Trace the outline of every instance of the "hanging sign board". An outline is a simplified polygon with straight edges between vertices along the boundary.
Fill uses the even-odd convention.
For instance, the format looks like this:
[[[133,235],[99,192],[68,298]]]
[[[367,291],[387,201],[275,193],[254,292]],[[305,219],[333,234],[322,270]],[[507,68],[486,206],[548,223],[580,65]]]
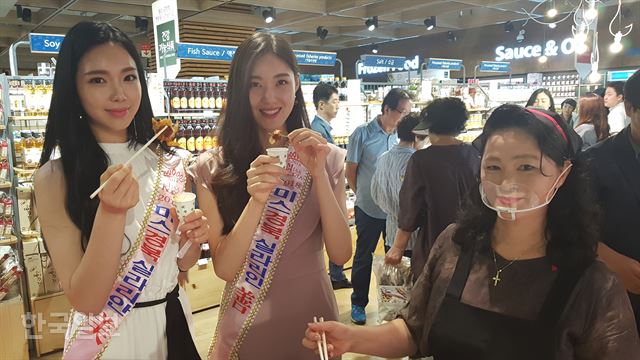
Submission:
[[[30,48],[32,53],[48,53],[57,54],[59,51],[65,35],[33,33],[30,33],[29,36]]]
[[[458,59],[449,59],[429,58],[428,63],[428,69],[433,70],[448,70],[457,71],[462,70],[463,61]]]
[[[179,41],[178,18],[178,12],[176,0],[159,0],[152,3],[152,8],[154,32],[156,61],[156,66],[159,74],[166,74],[165,79],[175,79],[180,71],[180,60],[177,55],[177,45]]]
[[[483,72],[494,72],[507,73],[511,72],[511,67],[509,62],[486,61],[482,61],[479,66],[479,70]]]
[[[361,58],[363,62],[364,66],[368,66],[375,67],[379,66],[382,67],[390,67],[399,68],[403,67],[406,60],[406,57],[396,56],[372,55],[362,55]]]

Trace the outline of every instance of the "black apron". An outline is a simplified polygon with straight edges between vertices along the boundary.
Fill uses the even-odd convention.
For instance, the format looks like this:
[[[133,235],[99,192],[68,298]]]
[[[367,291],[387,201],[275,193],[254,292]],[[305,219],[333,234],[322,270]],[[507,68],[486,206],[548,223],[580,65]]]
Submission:
[[[428,337],[429,349],[435,360],[461,360],[465,359],[484,360],[520,360],[531,359],[539,360],[554,359],[557,339],[556,325],[571,294],[584,269],[575,271],[558,271],[558,275],[552,286],[536,320],[529,320],[513,317],[474,307],[460,302],[463,290],[473,263],[475,248],[467,245],[461,253],[444,299],[437,313]]]

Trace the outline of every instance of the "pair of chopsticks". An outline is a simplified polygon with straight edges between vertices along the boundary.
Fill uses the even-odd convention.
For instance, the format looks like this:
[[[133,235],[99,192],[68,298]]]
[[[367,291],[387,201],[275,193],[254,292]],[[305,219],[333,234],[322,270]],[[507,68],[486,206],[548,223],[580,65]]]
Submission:
[[[321,360],[329,360],[326,338],[325,332],[321,332],[321,340],[317,341],[318,350],[320,357]],[[318,319],[314,315],[314,323],[318,323]],[[321,316],[319,322],[324,322],[323,316],[322,318]]]
[[[153,137],[141,148],[128,160],[124,163],[124,168],[128,165],[140,154],[154,141],[168,128],[168,126],[164,126],[161,130],[157,132],[155,136]],[[105,181],[105,182],[101,184],[99,188],[94,191],[90,196],[90,200],[96,197],[100,191],[104,188],[111,178],[110,178]]]

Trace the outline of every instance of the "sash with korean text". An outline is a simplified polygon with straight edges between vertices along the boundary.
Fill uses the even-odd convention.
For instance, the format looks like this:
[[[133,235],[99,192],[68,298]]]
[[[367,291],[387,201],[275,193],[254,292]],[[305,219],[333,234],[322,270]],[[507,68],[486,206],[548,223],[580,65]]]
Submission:
[[[84,315],[81,324],[71,332],[72,336],[67,339],[63,356],[64,359],[99,359],[109,344],[110,339],[114,336],[119,336],[116,332],[119,326],[133,309],[155,269],[175,229],[174,221],[170,211],[173,206],[173,195],[183,191],[186,180],[186,174],[181,157],[167,154],[159,156],[157,176],[151,196],[145,210],[145,216],[143,220],[135,243],[122,261],[113,287],[107,299],[106,305],[99,314]],[[73,323],[75,314],[71,314],[70,327]]]
[[[239,349],[247,333],[251,327],[269,290],[272,280],[277,268],[279,260],[293,227],[295,219],[307,195],[311,182],[311,178],[305,167],[301,164],[297,155],[291,147],[288,153],[283,185],[277,186],[268,198],[261,219],[255,232],[245,261],[241,269],[237,274],[233,282],[229,282],[225,288],[219,313],[219,318],[214,337],[210,346],[208,358],[218,360],[237,359]]]

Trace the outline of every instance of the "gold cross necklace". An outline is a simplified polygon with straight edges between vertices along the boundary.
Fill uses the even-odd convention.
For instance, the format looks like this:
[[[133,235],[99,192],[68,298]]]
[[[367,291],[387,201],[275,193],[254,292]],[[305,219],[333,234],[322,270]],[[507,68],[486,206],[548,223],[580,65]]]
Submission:
[[[511,261],[506,265],[500,269],[498,269],[496,257],[495,250],[492,249],[493,259],[496,270],[496,274],[495,275],[492,279],[494,283],[494,287],[496,287],[498,283],[502,280],[500,277],[501,272],[503,271],[520,258],[516,258]]]

